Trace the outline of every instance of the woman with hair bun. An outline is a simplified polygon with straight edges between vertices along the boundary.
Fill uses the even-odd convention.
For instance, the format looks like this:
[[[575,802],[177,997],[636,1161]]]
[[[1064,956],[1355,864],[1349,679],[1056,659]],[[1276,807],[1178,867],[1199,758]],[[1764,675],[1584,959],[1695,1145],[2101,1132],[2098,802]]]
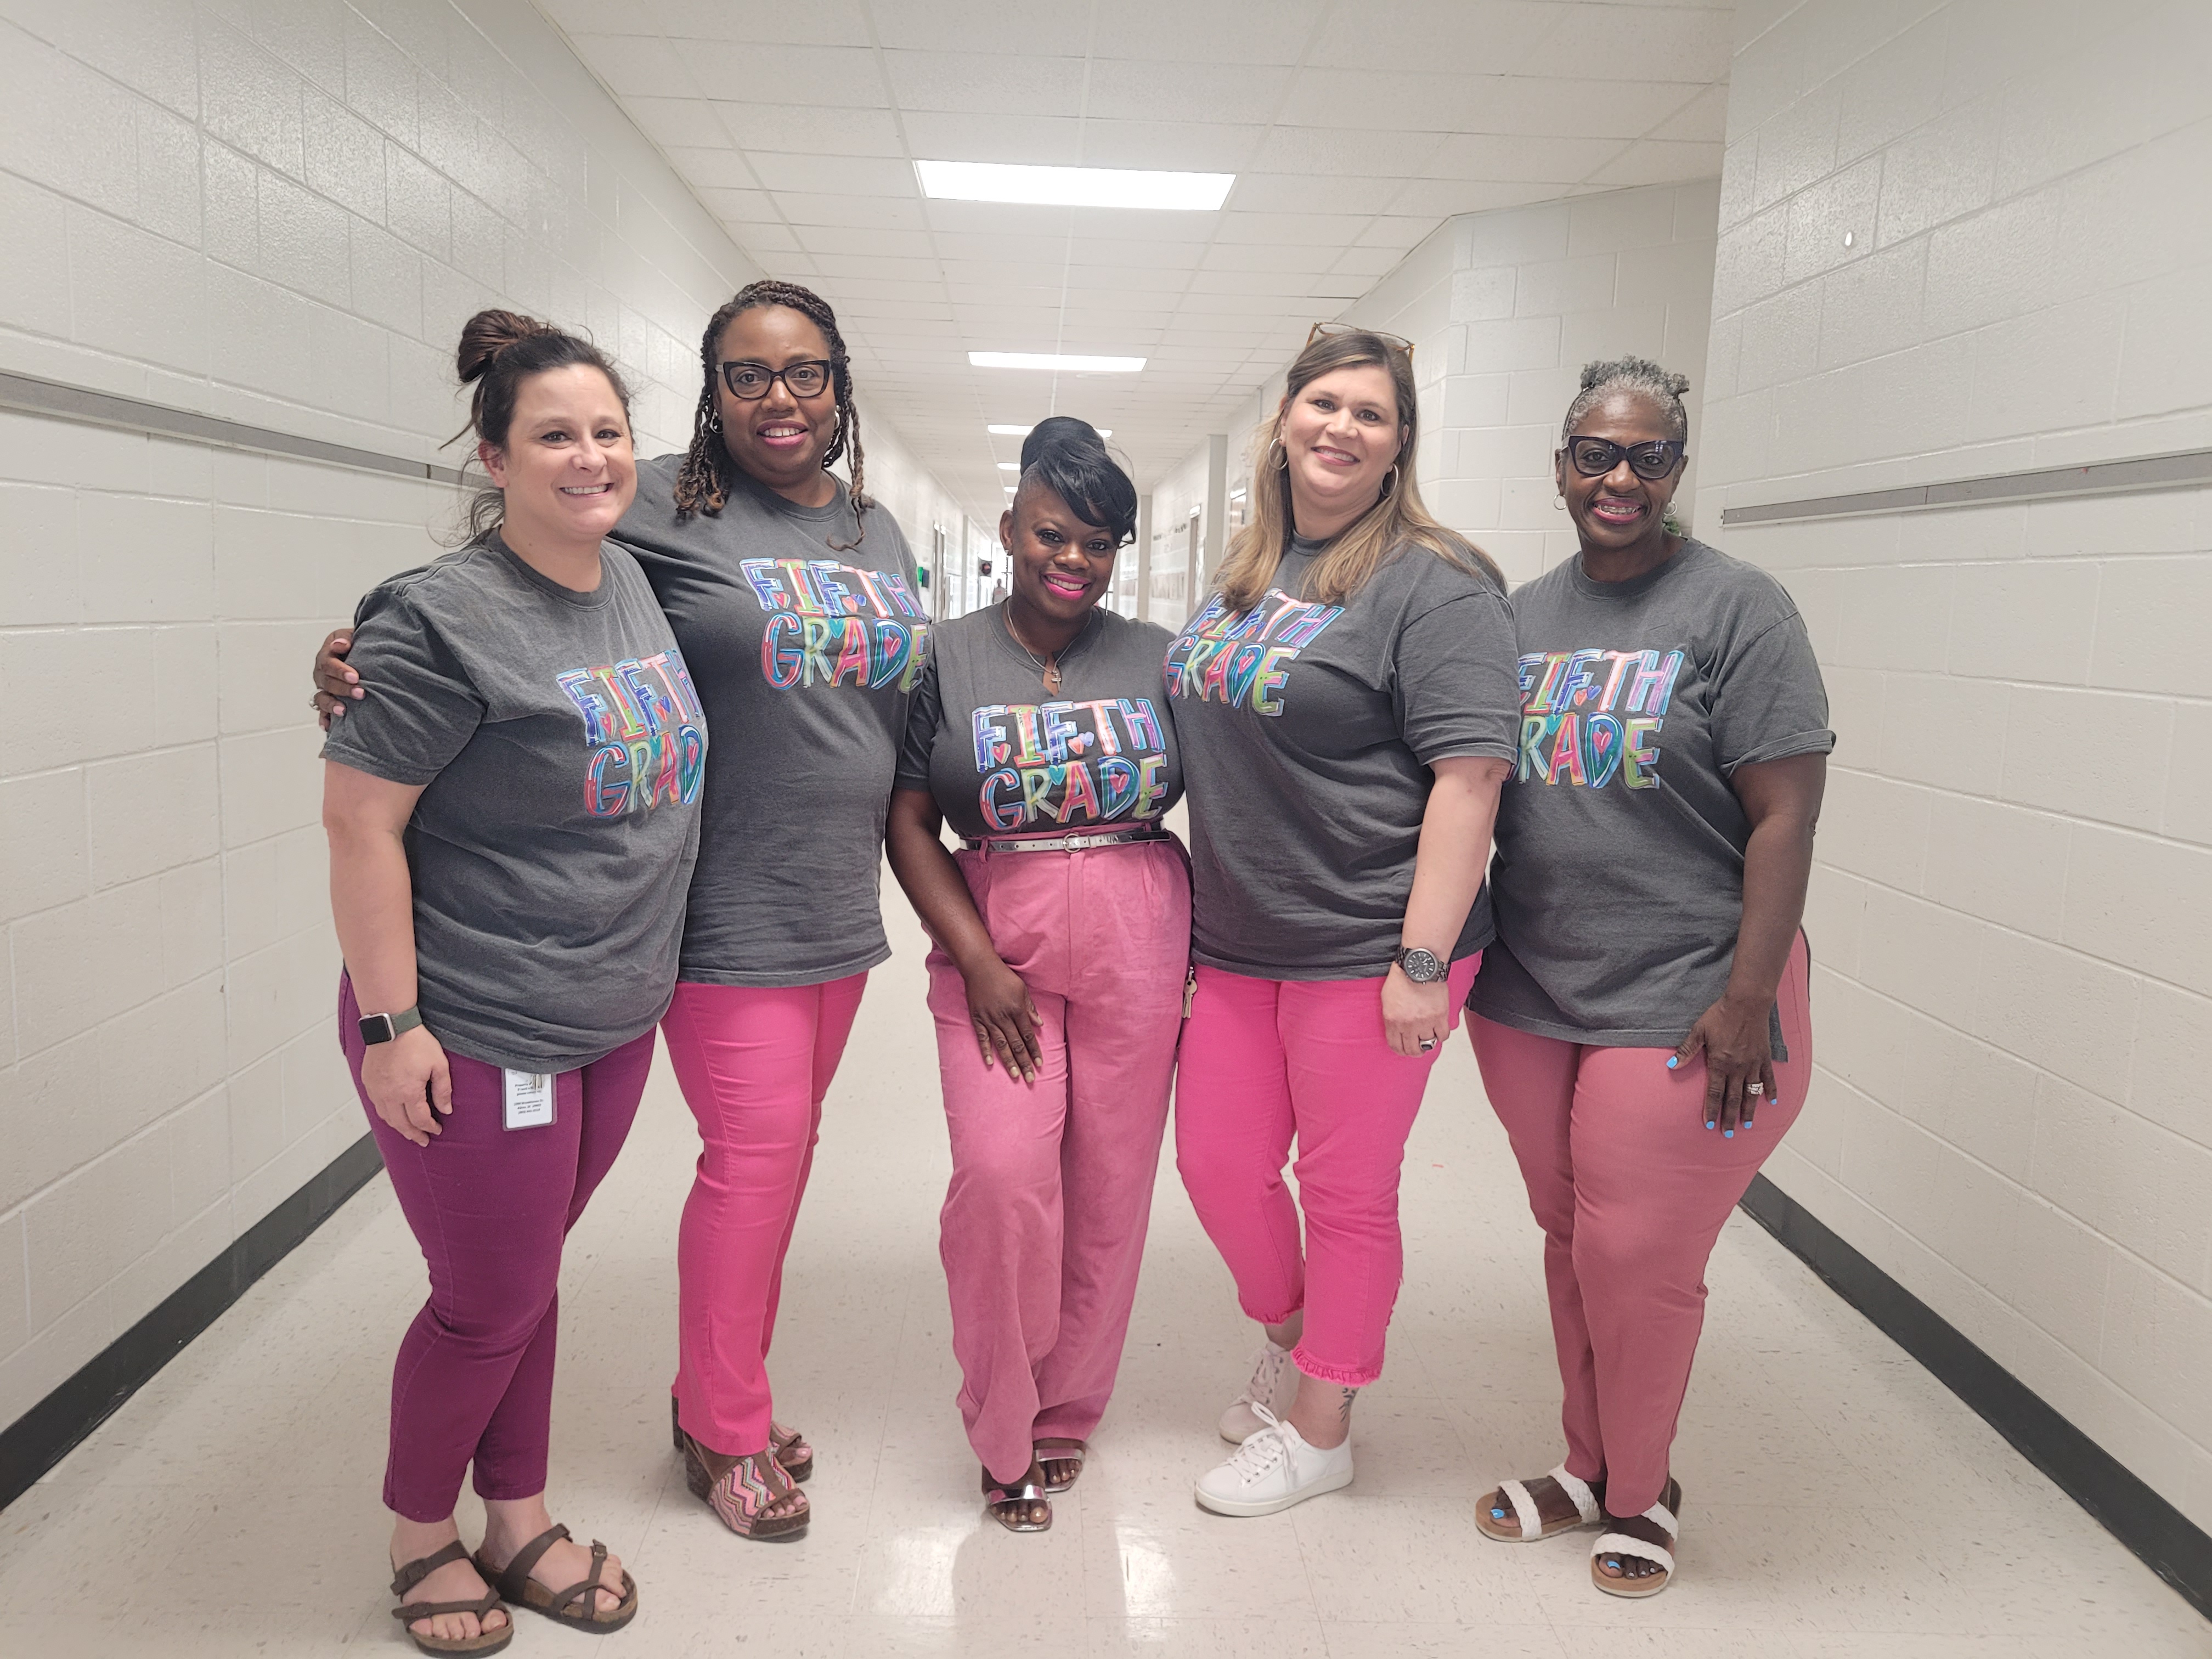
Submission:
[[[1161,671],[1167,631],[1098,607],[1138,514],[1135,488],[1086,422],[1054,416],[1025,439],[1017,496],[1000,522],[1012,580],[1005,602],[941,625],[915,699],[890,807],[888,856],[934,944],[927,962],[954,1170],[941,1216],[941,1249],[963,1383],[958,1397],[990,1515],[1012,1532],[1042,1532],[1052,1525],[1049,1497],[1073,1486],[1109,1399],[1132,1309],[1180,1028],[1189,942],[1188,866],[1179,842],[1159,823],[1182,788]],[[948,819],[963,843],[956,855],[939,838]]]
[[[1706,1262],[1722,1225],[1801,1109],[1812,1069],[1808,946],[1800,926],[1832,733],[1820,671],[1802,617],[1777,580],[1679,532],[1668,511],[1687,459],[1686,380],[1644,359],[1589,363],[1564,420],[1555,465],[1560,502],[1578,532],[1578,553],[1513,595],[1522,709],[1516,770],[1498,820],[1495,884],[1500,936],[1474,984],[1468,1029],[1490,1101],[1509,1133],[1539,1225],[1559,1369],[1566,1455],[1548,1474],[1505,1481],[1478,1503],[1477,1524],[1491,1538],[1518,1543],[1595,1527],[1590,1571],[1595,1588],[1618,1597],[1651,1596],[1672,1582],[1682,1498],[1668,1460],[1702,1323]]]
[[[1407,343],[1366,330],[1318,328],[1291,368],[1281,405],[1260,434],[1252,522],[1238,532],[1213,593],[1176,637],[1167,659],[1169,690],[1188,760],[1195,887],[1194,993],[1176,1093],[1178,1163],[1199,1217],[1234,1275],[1242,1310],[1266,1332],[1250,1378],[1218,1425],[1239,1451],[1197,1482],[1198,1504],[1231,1516],[1267,1515],[1352,1482],[1351,1414],[1358,1390],[1379,1376],[1403,1259],[1396,1205],[1402,1154],[1432,1066],[1492,933],[1484,876],[1500,787],[1515,750],[1514,639],[1495,567],[1426,513],[1413,476],[1418,414]],[[1297,1198],[1281,1178],[1295,1139]]]
[[[690,665],[699,697],[723,739],[708,756],[697,869],[689,893],[678,985],[663,1027],[674,1069],[703,1146],[678,1237],[678,1362],[671,1404],[672,1438],[691,1490],[742,1538],[793,1540],[806,1530],[814,1452],[799,1431],[775,1420],[766,1363],[780,1302],[782,1267],[809,1176],[822,1109],[872,968],[890,956],[878,896],[884,818],[912,690],[927,659],[929,626],[912,558],[896,522],[865,493],[860,428],[848,354],[831,307],[805,287],[768,279],[749,284],[709,318],[700,344],[702,380],[690,449],[641,465],[636,500],[614,532],[645,569]],[[368,688],[344,664],[342,633],[318,660],[319,708],[340,713]],[[849,483],[828,470],[843,458]]]
[[[380,693],[331,732],[323,751],[333,915],[345,963],[339,992],[341,1041],[398,1200],[430,1267],[431,1294],[403,1340],[393,1373],[385,1500],[393,1511],[394,1615],[425,1654],[486,1654],[507,1646],[516,1604],[599,1633],[629,1622],[637,1588],[601,1544],[586,1551],[551,1520],[544,1500],[562,1242],[625,1140],[650,1067],[653,1030],[674,991],[684,895],[697,848],[708,726],[669,624],[635,560],[605,540],[636,491],[625,387],[610,362],[590,343],[514,313],[489,310],[470,320],[457,354],[481,461],[495,487],[477,500],[465,546],[381,584],[362,601],[352,633],[355,659]],[[488,1517],[474,1557],[458,1539],[454,1501],[470,1465]]]

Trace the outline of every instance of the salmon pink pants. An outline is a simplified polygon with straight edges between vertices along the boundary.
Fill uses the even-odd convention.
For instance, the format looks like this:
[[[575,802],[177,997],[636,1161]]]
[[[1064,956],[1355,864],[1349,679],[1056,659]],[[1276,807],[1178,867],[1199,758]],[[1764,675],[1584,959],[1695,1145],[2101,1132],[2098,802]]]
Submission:
[[[1437,1053],[1403,1057],[1389,1049],[1381,1010],[1382,980],[1274,981],[1200,966],[1180,1065],[1176,1114],[1178,1166],[1199,1218],[1234,1276],[1242,1310],[1263,1324],[1279,1324],[1303,1307],[1307,1317],[1292,1358],[1303,1374],[1356,1388],[1373,1382],[1382,1371],[1385,1336],[1404,1271],[1397,1200],[1403,1154]],[[1480,963],[1480,953],[1453,963],[1447,979],[1451,1023],[1455,1025]],[[1282,1178],[1294,1136],[1298,1197],[1294,1201]]]
[[[1799,934],[1776,999],[1789,1060],[1776,1064],[1776,1097],[1758,1106],[1752,1126],[1729,1137],[1704,1125],[1706,1070],[1702,1054],[1669,1072],[1668,1048],[1586,1046],[1521,1031],[1470,1014],[1470,1036],[1492,1105],[1507,1130],[1545,1240],[1545,1267],[1558,1359],[1565,1387],[1565,1468],[1586,1482],[1604,1479],[1607,1512],[1634,1516],[1662,1498],[1668,1480],[1669,1453],[1703,1322],[1705,1265],[1723,1223],[1800,1111],[1812,1071],[1806,940]]]
[[[855,1017],[867,975],[864,973],[813,985],[767,988],[680,981],[661,1026],[676,1076],[699,1127],[703,1146],[678,1233],[679,1366],[674,1387],[680,1423],[703,1447],[730,1456],[760,1452],[769,1445],[773,1403],[766,1368],[779,1304],[782,1268],[810,1172],[824,1098]]]
[[[1040,1018],[1043,1062],[1033,1084],[983,1062],[959,969],[940,949],[927,961],[953,1168],[941,1215],[941,1249],[963,1385],[957,1401],[972,1447],[994,1480],[1017,1480],[1029,1468],[1037,1438],[1087,1439],[1106,1411],[1118,1369],[1139,1274],[1180,1028],[1190,933],[1188,863],[1175,842],[1158,841],[1065,852],[959,852],[957,861],[995,950],[1025,984]]]

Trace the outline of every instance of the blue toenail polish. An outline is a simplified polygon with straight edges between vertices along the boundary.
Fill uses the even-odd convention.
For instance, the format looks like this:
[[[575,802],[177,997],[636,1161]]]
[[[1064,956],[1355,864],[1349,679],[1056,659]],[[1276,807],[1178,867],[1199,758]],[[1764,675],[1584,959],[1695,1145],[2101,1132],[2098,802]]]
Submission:
[[[1503,1519],[1504,1516],[1504,1510],[1498,1509],[1493,1508],[1491,1512],[1493,1519]]]
[[[1717,1126],[1714,1121],[1707,1121],[1704,1126],[1710,1131]]]
[[[1670,1055],[1666,1063],[1668,1069],[1674,1069],[1679,1066],[1679,1057]]]
[[[1735,1131],[1732,1129],[1723,1131],[1724,1138],[1734,1138]]]

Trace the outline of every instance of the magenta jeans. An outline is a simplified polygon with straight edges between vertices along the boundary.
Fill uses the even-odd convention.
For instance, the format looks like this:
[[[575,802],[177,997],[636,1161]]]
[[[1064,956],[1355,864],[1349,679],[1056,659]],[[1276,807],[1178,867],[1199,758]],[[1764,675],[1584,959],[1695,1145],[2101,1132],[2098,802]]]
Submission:
[[[1389,1049],[1381,1012],[1382,979],[1304,981],[1261,979],[1200,966],[1192,1014],[1184,1036],[1176,1097],[1177,1164],[1200,1219],[1231,1272],[1243,1312],[1262,1323],[1277,1325],[1304,1307],[1306,1321],[1292,1358],[1302,1373],[1346,1386],[1366,1386],[1382,1374],[1386,1334],[1404,1270],[1397,1200],[1403,1154],[1436,1055],[1401,1056]],[[1448,980],[1450,1020],[1455,1026],[1480,963],[1480,953],[1452,964]],[[1292,1200],[1282,1176],[1295,1138],[1299,1199]]]
[[[1732,1139],[1704,1127],[1704,1057],[1669,1072],[1668,1048],[1586,1046],[1520,1031],[1473,1014],[1469,1033],[1492,1105],[1507,1130],[1545,1240],[1545,1269],[1564,1399],[1566,1468],[1585,1481],[1606,1480],[1605,1508],[1616,1516],[1638,1514],[1663,1496],[1669,1453],[1703,1323],[1705,1265],[1722,1227],[1754,1174],[1797,1118],[1812,1073],[1808,945],[1800,933],[1777,994],[1788,1060],[1776,1064],[1777,1092]]]
[[[449,1517],[472,1462],[476,1492],[489,1500],[524,1499],[545,1491],[558,1317],[556,1287],[564,1238],[623,1147],[649,1072],[654,1035],[649,1030],[595,1062],[556,1078],[555,1121],[544,1127],[506,1130],[502,1068],[448,1051],[453,1109],[427,1146],[417,1147],[385,1123],[362,1093],[362,1102],[398,1200],[428,1264],[430,1295],[404,1336],[393,1370],[385,1503],[405,1519],[428,1523]],[[341,978],[340,1042],[358,1091],[365,1048],[357,1030],[360,1013],[349,978]]]
[[[762,988],[680,981],[662,1025],[673,1069],[699,1128],[703,1146],[680,1223],[678,1247],[679,1365],[673,1389],[681,1424],[702,1446],[723,1455],[744,1455],[767,1449],[773,1406],[766,1367],[780,1297],[781,1271],[811,1169],[823,1100],[854,1019],[867,976],[863,973],[815,985]]]
[[[957,1400],[972,1446],[994,1479],[1018,1480],[1039,1437],[1086,1439],[1103,1417],[1114,1387],[1136,1287],[1176,1056],[1190,936],[1188,866],[1177,844],[1155,842],[1061,853],[960,852],[957,859],[995,949],[1024,982],[1040,1017],[1043,1063],[1033,1084],[982,1063],[960,972],[940,950],[927,960],[953,1170],[941,1216],[940,1242],[963,1386]]]

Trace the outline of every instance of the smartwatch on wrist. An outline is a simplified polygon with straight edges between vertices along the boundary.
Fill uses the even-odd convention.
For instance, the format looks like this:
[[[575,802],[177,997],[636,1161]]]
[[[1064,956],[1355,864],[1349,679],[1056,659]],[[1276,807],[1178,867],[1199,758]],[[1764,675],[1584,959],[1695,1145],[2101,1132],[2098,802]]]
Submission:
[[[392,1041],[401,1033],[422,1026],[422,1021],[417,1007],[412,1006],[396,1013],[380,1013],[362,1017],[357,1024],[363,1044],[374,1045]]]
[[[1407,979],[1416,984],[1431,984],[1446,979],[1448,968],[1432,951],[1420,947],[1403,947],[1395,954],[1393,961],[1405,974]]]

